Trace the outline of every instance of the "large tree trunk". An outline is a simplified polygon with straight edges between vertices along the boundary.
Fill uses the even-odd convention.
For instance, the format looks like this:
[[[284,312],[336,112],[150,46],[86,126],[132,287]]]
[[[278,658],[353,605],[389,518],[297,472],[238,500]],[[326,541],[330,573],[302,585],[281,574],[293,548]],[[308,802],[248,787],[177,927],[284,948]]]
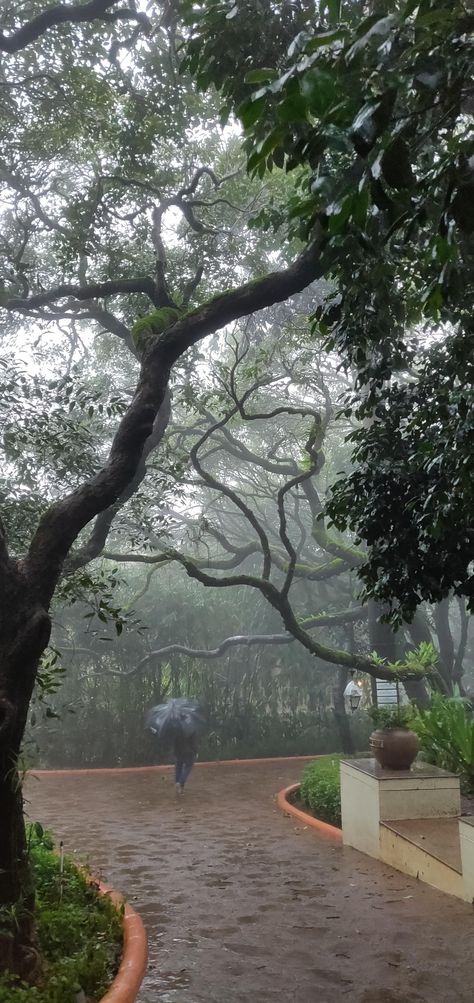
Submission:
[[[379,656],[393,662],[397,660],[397,640],[396,635],[392,630],[388,624],[380,622],[380,617],[384,614],[384,608],[373,600],[369,600],[368,605],[368,613],[369,641],[371,649],[376,651]]]
[[[34,892],[27,849],[23,812],[23,800],[18,762],[30,702],[40,658],[49,640],[50,622],[48,614],[38,603],[21,571],[15,563],[9,560],[4,548],[0,555],[0,836],[0,908],[4,913],[0,929],[0,971],[9,970],[31,982],[38,974],[39,956],[35,946],[33,914]]]

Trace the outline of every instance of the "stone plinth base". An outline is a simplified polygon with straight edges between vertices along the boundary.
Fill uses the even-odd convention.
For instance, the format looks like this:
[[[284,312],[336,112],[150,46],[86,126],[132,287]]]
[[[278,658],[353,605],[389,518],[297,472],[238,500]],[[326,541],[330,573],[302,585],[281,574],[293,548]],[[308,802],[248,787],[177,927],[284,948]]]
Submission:
[[[344,843],[382,860],[380,837],[380,822],[390,820],[457,817],[460,813],[460,788],[459,777],[424,763],[417,763],[408,771],[392,771],[382,769],[374,759],[359,759],[341,762],[341,799],[343,838]]]

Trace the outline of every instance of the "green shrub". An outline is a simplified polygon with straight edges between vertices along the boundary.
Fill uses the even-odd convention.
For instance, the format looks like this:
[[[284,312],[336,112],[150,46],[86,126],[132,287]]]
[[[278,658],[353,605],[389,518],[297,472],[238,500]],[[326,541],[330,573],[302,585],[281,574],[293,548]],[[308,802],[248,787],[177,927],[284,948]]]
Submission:
[[[419,737],[423,758],[443,769],[464,774],[472,786],[474,782],[474,722],[472,711],[466,701],[458,698],[446,698],[435,694],[429,709],[418,712],[412,722],[412,727]]]
[[[324,757],[306,766],[301,777],[300,794],[301,800],[318,818],[335,826],[341,827],[341,803],[339,765],[341,757]]]
[[[376,729],[395,729],[399,728],[410,729],[412,726],[412,720],[415,713],[412,704],[408,705],[382,706],[373,705],[368,709],[368,714],[373,724]]]
[[[37,930],[39,946],[44,960],[44,980],[40,986],[29,987],[7,974],[0,975],[0,1003],[75,1003],[81,989],[88,1000],[100,999],[106,992],[117,970],[122,948],[122,918],[108,897],[98,896],[96,887],[66,858],[62,880],[59,871],[59,857],[52,852],[52,842],[40,825],[30,827],[29,842],[37,895]]]

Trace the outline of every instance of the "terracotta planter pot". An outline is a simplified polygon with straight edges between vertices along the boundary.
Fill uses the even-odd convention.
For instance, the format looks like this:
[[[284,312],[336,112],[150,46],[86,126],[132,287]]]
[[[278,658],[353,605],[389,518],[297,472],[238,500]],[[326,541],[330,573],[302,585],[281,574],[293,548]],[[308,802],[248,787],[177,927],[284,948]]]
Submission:
[[[376,730],[370,735],[370,748],[375,758],[382,768],[393,770],[409,770],[416,757],[419,745],[417,736],[413,731],[403,728],[389,728]]]

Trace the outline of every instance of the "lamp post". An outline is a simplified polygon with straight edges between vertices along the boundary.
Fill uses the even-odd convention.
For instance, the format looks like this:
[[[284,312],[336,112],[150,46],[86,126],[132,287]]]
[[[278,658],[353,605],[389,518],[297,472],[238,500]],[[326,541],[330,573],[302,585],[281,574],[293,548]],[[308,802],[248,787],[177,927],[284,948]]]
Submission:
[[[345,688],[343,694],[346,707],[352,714],[358,709],[362,698],[362,693],[360,687],[355,683],[353,677],[355,672],[351,670],[351,679]]]

